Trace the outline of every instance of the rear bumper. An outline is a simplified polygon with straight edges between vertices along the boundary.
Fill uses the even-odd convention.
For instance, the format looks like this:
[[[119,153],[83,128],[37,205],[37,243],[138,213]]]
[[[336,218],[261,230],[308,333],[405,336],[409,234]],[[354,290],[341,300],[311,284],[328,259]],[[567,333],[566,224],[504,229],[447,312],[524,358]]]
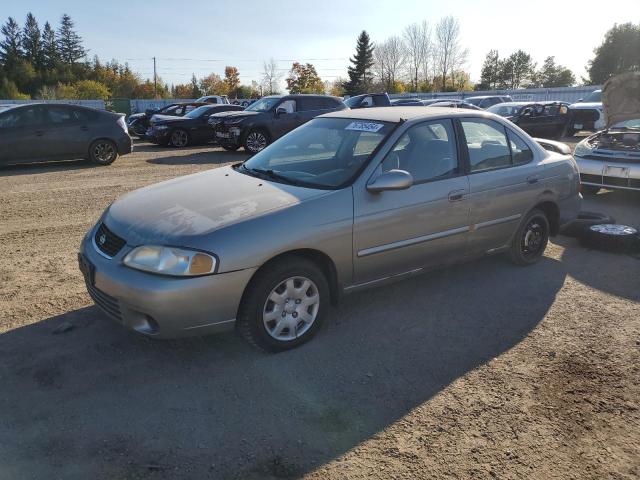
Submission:
[[[126,135],[118,140],[117,144],[118,154],[123,155],[128,154],[133,152],[133,141],[129,135]]]
[[[93,278],[86,277],[88,292],[98,307],[112,319],[126,327],[145,335],[160,338],[172,338],[201,335],[230,330],[234,327],[236,316],[243,292],[256,269],[250,269],[192,278],[178,278],[149,274],[126,267],[121,261],[131,249],[127,244],[113,259],[106,258],[98,252],[92,240],[95,233],[95,227],[85,236],[79,252],[93,267]]]
[[[588,185],[597,186],[613,189],[631,190],[640,191],[640,163],[620,162],[613,158],[604,158],[601,160],[590,159],[582,157],[575,157],[580,173],[581,183]]]

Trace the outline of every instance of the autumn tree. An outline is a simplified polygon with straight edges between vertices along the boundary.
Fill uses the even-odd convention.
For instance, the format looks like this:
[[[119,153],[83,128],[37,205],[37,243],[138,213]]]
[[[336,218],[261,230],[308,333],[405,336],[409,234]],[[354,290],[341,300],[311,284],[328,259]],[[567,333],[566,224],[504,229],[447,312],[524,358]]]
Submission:
[[[283,74],[278,68],[277,62],[272,58],[267,62],[266,60],[263,64],[262,85],[265,91],[265,94],[270,95],[277,93],[279,89],[278,87],[281,80],[282,80]]]
[[[324,93],[324,85],[313,64],[307,63],[306,65],[296,62],[293,64],[286,81],[289,92],[293,94],[306,93]]]
[[[240,78],[239,71],[236,67],[230,66],[225,66],[225,75],[224,82],[227,88],[228,95],[237,95],[237,90],[240,85]]]

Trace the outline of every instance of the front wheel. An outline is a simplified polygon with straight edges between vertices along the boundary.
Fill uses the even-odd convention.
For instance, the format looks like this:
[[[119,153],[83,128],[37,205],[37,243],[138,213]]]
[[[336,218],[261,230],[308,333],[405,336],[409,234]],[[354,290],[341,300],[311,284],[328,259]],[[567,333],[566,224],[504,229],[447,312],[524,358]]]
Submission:
[[[540,260],[547,246],[550,231],[549,222],[545,214],[541,210],[535,209],[527,214],[513,238],[509,253],[511,259],[515,264],[523,266],[531,265]]]
[[[238,314],[237,326],[240,333],[249,343],[261,349],[271,352],[283,351],[297,347],[311,339],[319,329],[326,309],[329,303],[329,290],[327,281],[321,269],[315,264],[303,258],[293,257],[274,264],[257,273],[244,295]]]
[[[184,130],[178,129],[171,133],[170,139],[169,143],[173,146],[179,148],[185,147],[189,144],[190,140],[188,133]]]
[[[259,130],[251,130],[247,135],[244,142],[244,149],[248,152],[253,154],[257,153],[265,148],[269,143],[269,138],[265,131]]]
[[[118,157],[117,146],[113,141],[105,139],[97,140],[92,143],[89,149],[89,157],[90,161],[98,165],[104,166],[109,165],[115,161]]]

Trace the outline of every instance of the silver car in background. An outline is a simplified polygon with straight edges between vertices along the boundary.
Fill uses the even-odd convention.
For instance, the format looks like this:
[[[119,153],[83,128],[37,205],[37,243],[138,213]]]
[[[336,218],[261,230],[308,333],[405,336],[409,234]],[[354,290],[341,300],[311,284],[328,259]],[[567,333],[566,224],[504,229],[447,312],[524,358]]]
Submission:
[[[543,255],[549,237],[578,215],[580,200],[577,166],[565,146],[548,152],[512,123],[492,114],[461,109],[396,107],[347,110],[323,115],[292,131],[244,163],[185,176],[137,190],[114,202],[85,237],[78,257],[90,294],[97,305],[118,322],[143,334],[162,338],[210,333],[235,328],[251,343],[270,352],[296,347],[315,335],[330,304],[346,294],[474,257],[505,252],[519,265],[532,265]]]

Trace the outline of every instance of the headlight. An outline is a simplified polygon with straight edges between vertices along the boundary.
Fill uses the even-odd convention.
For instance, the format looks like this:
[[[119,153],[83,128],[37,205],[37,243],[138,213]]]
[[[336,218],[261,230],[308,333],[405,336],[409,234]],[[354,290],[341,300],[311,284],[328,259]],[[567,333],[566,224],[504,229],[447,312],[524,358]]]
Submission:
[[[131,268],[158,274],[176,276],[194,276],[210,274],[214,272],[216,267],[216,259],[212,256],[206,253],[173,247],[153,246],[141,246],[135,248],[124,257],[124,264]]]
[[[586,139],[577,144],[574,151],[574,156],[581,157],[591,154],[592,150],[592,149],[587,143]]]
[[[241,117],[239,118],[234,118],[225,120],[225,124],[230,125],[234,125],[239,123],[245,120],[248,117]]]

